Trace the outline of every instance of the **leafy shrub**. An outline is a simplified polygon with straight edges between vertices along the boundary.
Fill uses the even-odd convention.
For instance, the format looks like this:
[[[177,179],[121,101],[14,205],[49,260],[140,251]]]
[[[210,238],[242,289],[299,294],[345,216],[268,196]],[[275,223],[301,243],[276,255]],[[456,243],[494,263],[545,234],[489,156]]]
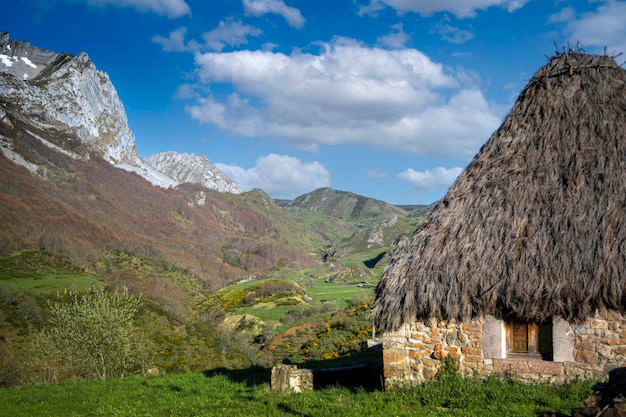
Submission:
[[[437,379],[442,381],[455,379],[460,378],[459,365],[457,359],[451,355],[446,355],[441,361],[441,366],[437,374]]]
[[[32,296],[26,295],[19,301],[13,311],[13,316],[16,323],[28,331],[28,329],[37,328],[41,325],[42,319],[42,315],[40,307]]]
[[[0,284],[0,306],[9,306],[16,305],[19,300],[19,296],[18,292],[7,284]]]
[[[85,293],[68,292],[59,296],[57,302],[51,304],[48,324],[36,339],[36,351],[40,352],[43,364],[60,373],[59,379],[66,377],[79,377],[103,379],[127,376],[141,360],[141,347],[136,341],[134,317],[140,305],[139,298],[130,296],[125,292],[108,293],[101,289],[93,289]]]
[[[42,321],[42,315],[41,310],[36,301],[31,295],[23,295],[8,285],[4,284],[0,284],[0,308],[4,308],[7,312],[7,321],[16,327],[21,328],[21,332],[28,332],[32,329],[40,326]]]

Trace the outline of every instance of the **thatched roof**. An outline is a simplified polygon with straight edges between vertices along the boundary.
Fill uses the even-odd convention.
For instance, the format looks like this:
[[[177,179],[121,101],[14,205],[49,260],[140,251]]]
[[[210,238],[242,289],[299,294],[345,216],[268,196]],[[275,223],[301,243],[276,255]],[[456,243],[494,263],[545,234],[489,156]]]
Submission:
[[[373,314],[375,322],[381,330],[392,330],[409,321],[431,317],[465,319],[486,314],[505,316],[513,314],[524,319],[540,321],[558,315],[569,320],[580,320],[603,308],[626,310],[626,73],[611,57],[571,53],[557,55],[530,80],[500,128],[496,131],[430,214],[425,228],[411,236],[395,254],[378,287]]]

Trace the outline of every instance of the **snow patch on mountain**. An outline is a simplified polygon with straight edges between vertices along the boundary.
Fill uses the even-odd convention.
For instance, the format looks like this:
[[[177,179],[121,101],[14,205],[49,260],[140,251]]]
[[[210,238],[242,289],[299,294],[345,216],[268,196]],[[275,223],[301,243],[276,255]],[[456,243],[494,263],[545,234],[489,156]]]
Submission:
[[[133,165],[123,163],[118,165],[119,167],[128,171],[136,173],[153,184],[165,188],[173,188],[180,184],[179,182],[160,171],[151,165],[143,159],[140,159]]]

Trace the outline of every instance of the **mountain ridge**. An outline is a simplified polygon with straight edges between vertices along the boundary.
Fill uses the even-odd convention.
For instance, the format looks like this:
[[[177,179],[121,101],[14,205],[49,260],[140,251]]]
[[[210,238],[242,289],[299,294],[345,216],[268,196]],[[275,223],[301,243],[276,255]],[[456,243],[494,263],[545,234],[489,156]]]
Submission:
[[[97,69],[86,53],[82,52],[75,56],[65,53],[57,53],[32,46],[27,41],[9,40],[9,32],[0,32],[0,117],[5,118],[6,113],[18,114],[33,129],[44,130],[53,128],[84,143],[86,147],[83,152],[90,151],[99,153],[105,160],[122,169],[139,174],[153,184],[164,188],[175,187],[186,181],[177,180],[158,169],[139,155],[135,146],[135,137],[128,124],[124,107],[107,74]],[[192,179],[210,188],[225,192],[242,193],[243,189],[215,167],[206,159],[205,163],[201,164],[206,173],[197,175]],[[179,167],[173,167],[171,162],[166,169],[169,173],[182,170],[190,160],[199,160],[204,157],[185,155],[170,160],[181,163]],[[12,160],[21,162],[12,149],[13,141],[6,137],[2,139],[2,151]],[[58,148],[67,150],[66,141],[59,140],[54,143]],[[21,164],[33,170],[32,165]]]

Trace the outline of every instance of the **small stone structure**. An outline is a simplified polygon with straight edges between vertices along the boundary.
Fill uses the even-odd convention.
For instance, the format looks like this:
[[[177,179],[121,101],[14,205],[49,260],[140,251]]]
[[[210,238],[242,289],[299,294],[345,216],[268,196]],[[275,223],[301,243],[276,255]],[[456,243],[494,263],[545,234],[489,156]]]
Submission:
[[[493,317],[482,318],[467,322],[434,319],[406,324],[396,331],[386,333],[382,336],[385,389],[418,384],[435,377],[441,366],[443,358],[449,355],[456,359],[462,375],[475,377],[504,376],[527,382],[537,382],[541,381],[561,383],[577,378],[586,379],[601,379],[608,370],[626,364],[626,318],[615,311],[605,311],[579,324],[570,324],[560,318],[553,321],[553,340],[554,358],[550,360],[527,356],[515,356],[508,354],[503,334],[493,328]]]
[[[298,369],[296,365],[288,364],[284,364],[278,365],[272,368],[271,379],[271,390],[284,394],[295,392],[296,393],[311,389],[318,389],[330,386],[340,386],[349,388],[364,387],[378,389],[382,389],[382,362],[378,363],[363,363],[332,368],[312,369]]]
[[[282,394],[303,392],[305,390],[313,389],[313,371],[306,369],[298,369],[296,365],[286,364],[280,364],[272,368],[271,375],[271,390]]]

